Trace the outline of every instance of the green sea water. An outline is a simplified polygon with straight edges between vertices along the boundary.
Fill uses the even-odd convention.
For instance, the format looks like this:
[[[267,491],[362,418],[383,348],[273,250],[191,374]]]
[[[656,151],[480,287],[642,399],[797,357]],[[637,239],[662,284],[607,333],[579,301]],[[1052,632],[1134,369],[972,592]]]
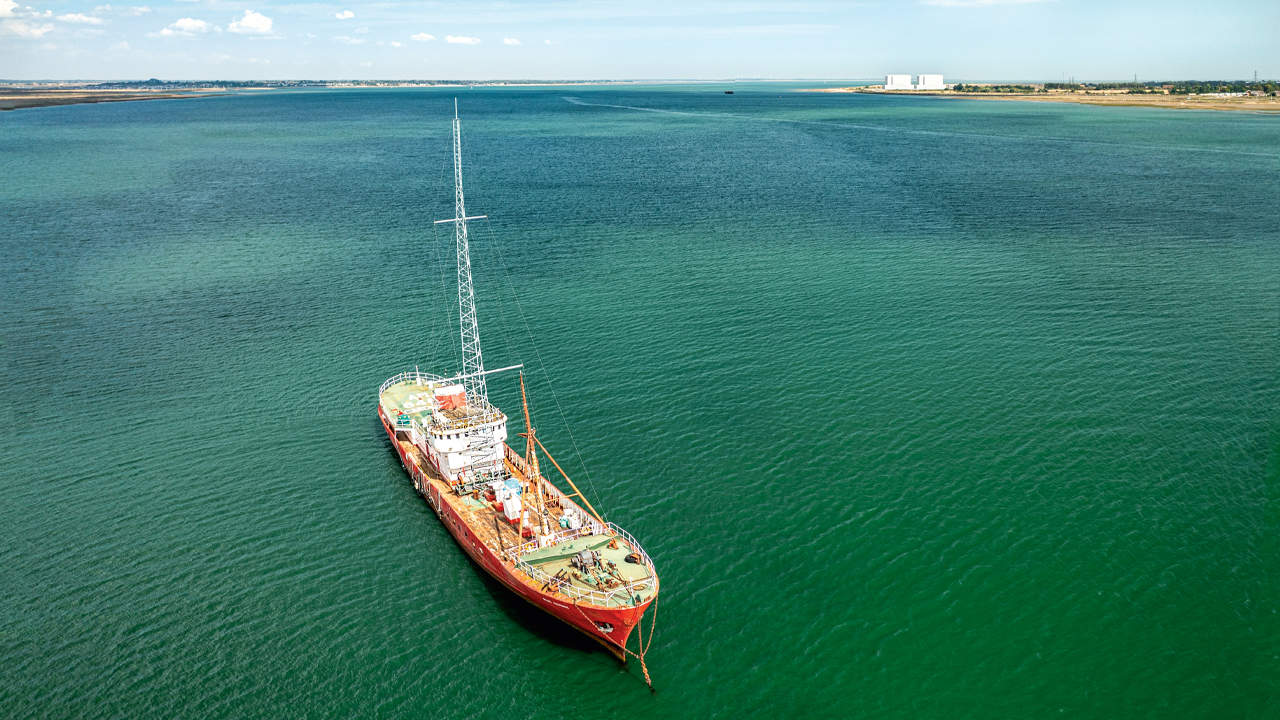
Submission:
[[[787,85],[739,85],[731,97],[715,86],[294,92],[51,108],[0,114],[0,261],[4,400],[0,473],[0,717],[495,717],[1258,718],[1280,713],[1276,490],[1280,471],[1280,118],[1250,114],[796,93]],[[472,566],[408,483],[374,415],[377,385],[404,368],[456,370],[451,237],[430,222],[452,214],[448,132],[453,96],[461,101],[469,211],[491,217],[471,224],[481,332],[489,367],[526,362],[539,434],[599,507],[646,545],[664,580],[648,664],[656,686],[514,598]],[[490,393],[519,420],[516,378],[497,376]]]

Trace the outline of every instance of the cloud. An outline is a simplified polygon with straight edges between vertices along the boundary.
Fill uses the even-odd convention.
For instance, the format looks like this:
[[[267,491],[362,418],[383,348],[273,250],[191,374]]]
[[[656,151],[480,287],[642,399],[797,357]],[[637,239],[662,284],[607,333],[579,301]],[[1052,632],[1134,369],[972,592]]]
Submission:
[[[114,12],[128,16],[140,16],[151,12],[153,10],[148,6],[132,6],[121,8],[114,8],[109,4],[97,5],[93,10],[94,13],[102,14]]]
[[[344,9],[333,16],[337,19],[342,20],[350,19],[355,17],[355,13],[352,11]]]
[[[521,41],[517,38],[506,37],[502,41],[504,45],[513,46],[517,46],[521,44]]]
[[[11,35],[26,38],[39,38],[54,29],[54,25],[48,24],[35,25],[19,20],[6,20],[0,23],[0,34]]]
[[[427,33],[420,32],[411,36],[412,40],[420,42],[427,42],[435,40],[435,36]]]
[[[0,0],[0,18],[14,17],[16,13],[13,11],[17,6],[16,0]]]
[[[197,34],[208,32],[215,28],[209,23],[199,19],[185,17],[178,20],[165,27],[157,33],[150,33],[151,36],[169,37],[178,36],[193,36]]]
[[[999,5],[1014,5],[1033,4],[1048,1],[1046,0],[920,0],[920,4],[932,6],[945,7],[985,7]]]
[[[390,41],[390,46],[397,48],[402,47],[402,43],[398,41]]]
[[[366,42],[366,38],[357,38],[343,35],[345,36],[335,36],[333,39],[346,44],[353,45],[360,45]]]
[[[548,39],[544,39],[544,44],[549,46],[554,44],[552,40]]]
[[[242,17],[231,22],[227,29],[234,33],[252,35],[271,35],[273,23],[272,19],[252,10],[246,10]]]
[[[57,16],[57,20],[68,23],[77,24],[102,25],[105,21],[100,18],[90,16],[79,13],[69,13]]]
[[[479,38],[467,36],[462,36],[446,35],[446,43],[452,44],[475,45],[480,44],[481,40]]]

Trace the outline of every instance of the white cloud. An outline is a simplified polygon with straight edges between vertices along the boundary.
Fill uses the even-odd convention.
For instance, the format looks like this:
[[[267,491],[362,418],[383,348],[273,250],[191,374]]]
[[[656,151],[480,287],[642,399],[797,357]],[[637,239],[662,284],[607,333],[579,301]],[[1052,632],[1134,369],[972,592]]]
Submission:
[[[420,32],[411,36],[412,40],[420,42],[428,42],[434,40],[436,36],[429,34]]]
[[[16,0],[0,0],[0,17],[6,18],[15,16],[14,10],[17,6]]]
[[[402,43],[398,41],[392,41],[388,44],[393,47],[397,48],[402,47]]]
[[[513,46],[517,46],[521,44],[521,41],[517,38],[506,37],[502,41],[504,45]]]
[[[480,44],[481,40],[479,38],[467,36],[462,36],[446,35],[446,43],[452,44],[475,45]]]
[[[337,19],[344,20],[354,18],[356,14],[352,11],[344,9],[333,16]]]
[[[157,33],[150,33],[151,36],[171,37],[174,36],[193,36],[197,34],[210,32],[214,27],[209,23],[199,19],[185,17],[178,20],[165,27]]]
[[[57,20],[68,23],[77,24],[102,25],[105,21],[100,18],[90,16],[79,13],[69,13],[57,16]]]
[[[140,16],[151,12],[153,10],[148,6],[132,6],[121,8],[114,8],[109,4],[105,4],[94,7],[93,12],[98,14],[102,14],[114,12],[128,16]]]
[[[364,38],[358,38],[347,36],[335,36],[334,39],[340,42],[351,45],[357,45],[364,44],[367,40]]]
[[[1046,0],[920,0],[920,3],[924,5],[946,7],[983,7],[999,5],[1017,5],[1038,3],[1048,1]]]
[[[246,10],[242,17],[231,22],[227,29],[233,33],[253,35],[266,35],[272,32],[273,23],[272,19],[252,10]]]
[[[34,25],[20,20],[6,20],[0,24],[0,34],[13,35],[18,37],[31,38],[39,38],[54,29],[54,26],[50,24]]]

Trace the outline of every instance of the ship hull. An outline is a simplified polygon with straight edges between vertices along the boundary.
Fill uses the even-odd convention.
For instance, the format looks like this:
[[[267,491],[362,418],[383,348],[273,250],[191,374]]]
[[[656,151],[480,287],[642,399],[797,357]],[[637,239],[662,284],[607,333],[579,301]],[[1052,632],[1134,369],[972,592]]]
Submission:
[[[412,454],[396,436],[394,427],[380,406],[378,410],[379,420],[416,491],[432,509],[460,547],[475,564],[517,596],[598,642],[620,661],[625,663],[629,652],[625,647],[630,635],[655,597],[633,607],[612,608],[578,602],[558,593],[545,592],[538,584],[516,571],[514,566],[482,541],[468,524],[456,504],[455,496],[440,479],[438,468],[421,466],[420,456]]]

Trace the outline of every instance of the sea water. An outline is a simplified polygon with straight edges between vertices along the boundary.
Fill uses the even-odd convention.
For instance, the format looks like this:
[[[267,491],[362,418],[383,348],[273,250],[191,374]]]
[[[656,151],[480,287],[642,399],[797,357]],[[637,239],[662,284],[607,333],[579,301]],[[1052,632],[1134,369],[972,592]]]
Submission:
[[[731,97],[718,85],[302,91],[36,109],[0,114],[0,262],[5,401],[0,524],[0,707],[6,717],[940,717],[1258,717],[1277,706],[1276,485],[1280,358],[1280,118],[1252,114],[795,92],[799,86],[737,84]],[[474,567],[411,488],[374,415],[377,385],[402,369],[458,370],[452,234],[431,222],[453,215],[449,131],[455,96],[461,108],[468,213],[490,215],[469,227],[486,364],[525,364],[538,435],[607,517],[631,531],[655,559],[663,581],[648,663],[658,693],[599,649],[521,602]],[[522,426],[515,376],[490,377],[491,396]]]

